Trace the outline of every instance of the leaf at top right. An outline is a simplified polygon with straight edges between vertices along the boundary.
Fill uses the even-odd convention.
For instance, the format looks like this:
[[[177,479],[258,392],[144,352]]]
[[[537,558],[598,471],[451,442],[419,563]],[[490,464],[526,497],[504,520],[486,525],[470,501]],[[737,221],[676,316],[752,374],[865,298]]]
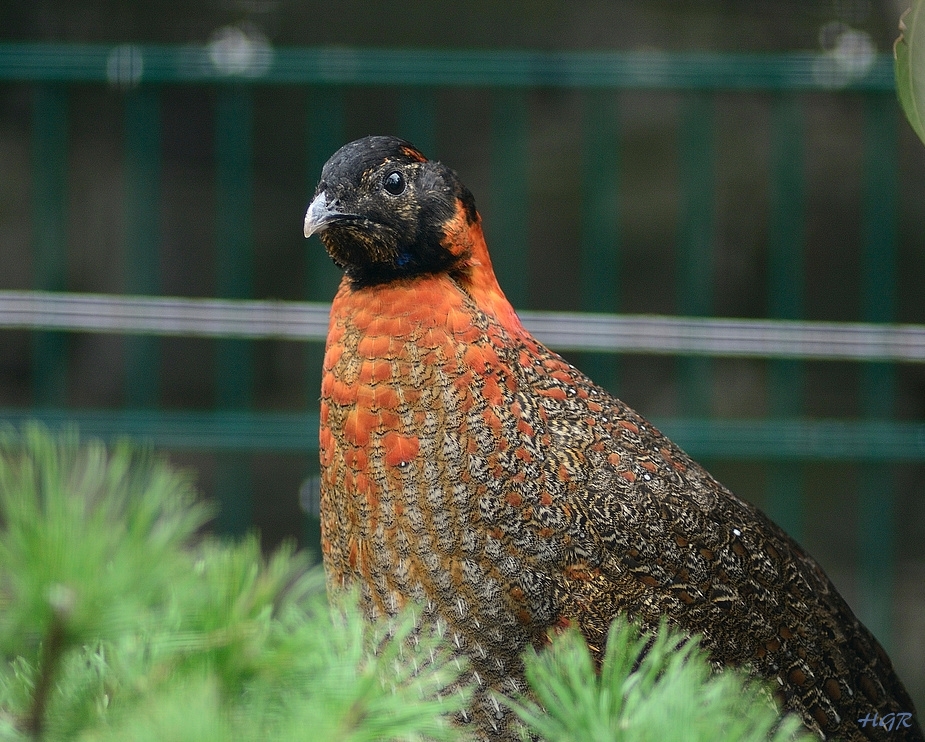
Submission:
[[[922,141],[925,142],[925,0],[914,0],[913,4],[902,16],[899,23],[900,35],[894,44],[895,76],[897,92],[903,110],[911,125]]]

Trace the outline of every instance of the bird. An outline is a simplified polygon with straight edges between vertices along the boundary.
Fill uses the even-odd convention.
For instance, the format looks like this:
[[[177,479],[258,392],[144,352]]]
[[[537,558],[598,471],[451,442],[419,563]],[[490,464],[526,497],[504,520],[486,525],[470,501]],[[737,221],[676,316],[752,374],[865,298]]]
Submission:
[[[304,236],[317,235],[343,276],[332,302],[323,366],[319,425],[321,550],[329,592],[356,589],[369,619],[395,615],[408,605],[418,606],[416,632],[436,632],[456,656],[465,659],[463,681],[475,689],[470,704],[456,719],[481,740],[518,740],[516,719],[497,697],[526,693],[522,655],[531,647],[541,650],[554,632],[575,626],[600,662],[611,622],[621,615],[654,632],[662,620],[689,636],[698,636],[715,667],[740,667],[769,683],[784,710],[794,713],[821,739],[923,739],[912,702],[880,644],[859,621],[815,560],[760,510],[731,492],[638,413],[528,333],[496,280],[473,195],[453,170],[396,136],[369,136],[341,146],[326,163],[304,218]],[[902,722],[890,730],[869,721],[890,714]]]

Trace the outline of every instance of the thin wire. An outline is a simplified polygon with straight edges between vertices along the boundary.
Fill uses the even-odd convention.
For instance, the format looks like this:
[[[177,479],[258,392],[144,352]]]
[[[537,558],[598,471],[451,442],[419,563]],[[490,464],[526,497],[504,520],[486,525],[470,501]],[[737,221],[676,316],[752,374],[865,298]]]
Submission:
[[[910,325],[682,317],[523,311],[519,314],[527,329],[549,346],[559,351],[598,351],[619,353],[705,355],[721,357],[786,358],[925,363],[925,325]],[[24,291],[0,291],[0,328],[115,333],[323,341],[327,335],[330,306],[324,303],[126,296]]]

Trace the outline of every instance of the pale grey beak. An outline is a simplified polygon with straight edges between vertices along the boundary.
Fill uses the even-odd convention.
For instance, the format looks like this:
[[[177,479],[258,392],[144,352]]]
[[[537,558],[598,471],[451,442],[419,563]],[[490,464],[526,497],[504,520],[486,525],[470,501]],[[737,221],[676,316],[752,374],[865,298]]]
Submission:
[[[336,209],[336,200],[334,204],[328,204],[328,195],[323,190],[311,202],[306,213],[304,223],[304,234],[306,238],[325,229],[337,218],[348,215],[341,212]]]

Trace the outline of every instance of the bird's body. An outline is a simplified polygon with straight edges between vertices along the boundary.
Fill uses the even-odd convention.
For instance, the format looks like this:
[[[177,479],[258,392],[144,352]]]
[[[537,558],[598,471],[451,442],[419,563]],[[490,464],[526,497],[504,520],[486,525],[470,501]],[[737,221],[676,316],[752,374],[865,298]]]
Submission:
[[[490,740],[514,739],[512,721],[491,693],[515,694],[525,689],[520,656],[526,647],[543,645],[552,627],[576,625],[599,655],[612,618],[625,613],[653,630],[662,617],[689,634],[699,634],[716,665],[747,666],[777,687],[780,700],[818,734],[847,739],[923,739],[917,725],[890,732],[856,723],[867,714],[914,711],[884,652],[843,601],[819,566],[791,539],[759,511],[727,490],[648,422],[533,338],[522,326],[496,283],[472,197],[452,172],[398,139],[376,136],[345,146],[329,161],[306,219],[306,235],[317,231],[346,274],[333,303],[324,367],[320,440],[322,475],[322,549],[331,589],[358,584],[370,616],[392,614],[410,601],[424,606],[420,630],[437,630],[469,663],[468,677],[477,688],[471,711],[478,734]]]

